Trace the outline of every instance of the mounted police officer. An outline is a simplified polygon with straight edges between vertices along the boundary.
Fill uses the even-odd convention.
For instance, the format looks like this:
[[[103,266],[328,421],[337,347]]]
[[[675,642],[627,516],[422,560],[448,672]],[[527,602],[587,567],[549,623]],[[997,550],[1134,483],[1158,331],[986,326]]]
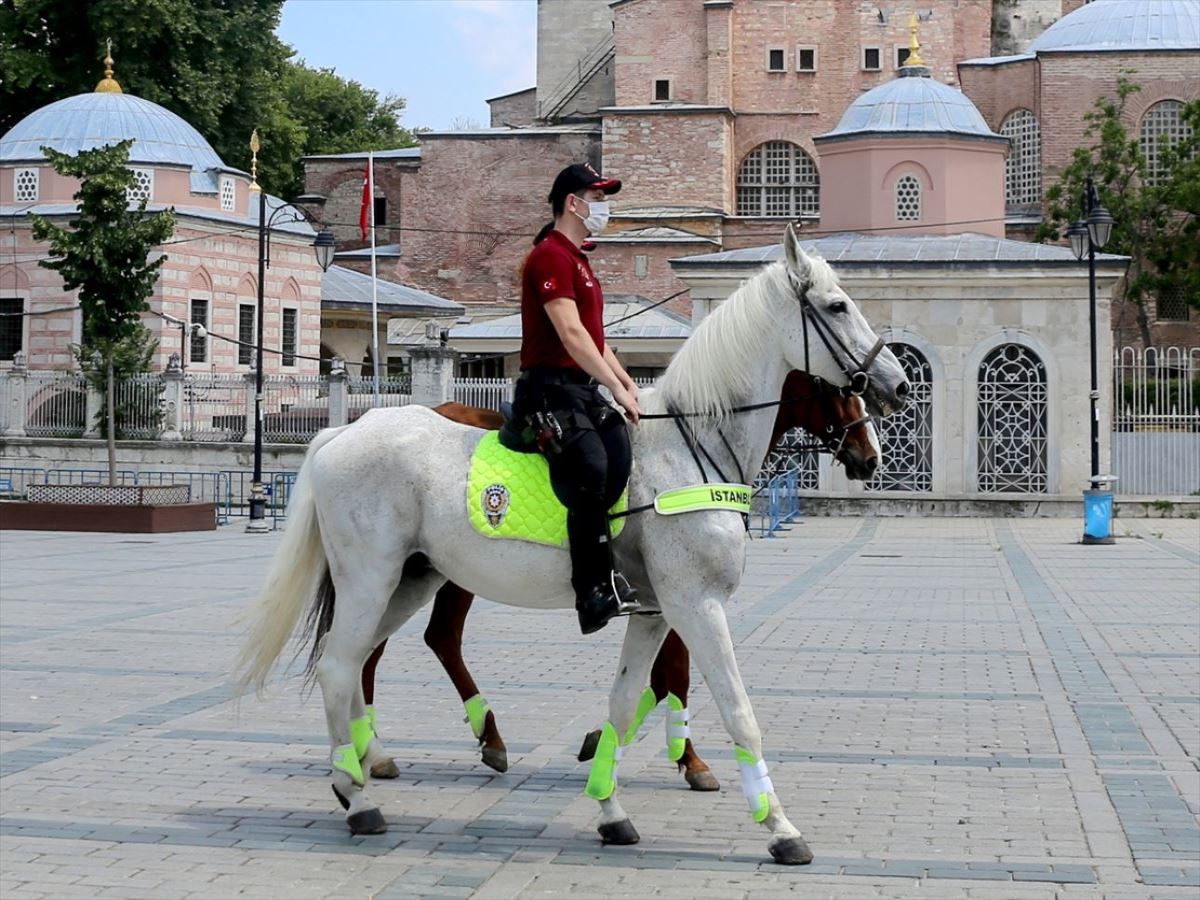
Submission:
[[[600,630],[614,616],[638,610],[636,593],[615,567],[607,510],[620,498],[632,467],[629,437],[623,417],[599,394],[599,385],[607,387],[632,423],[639,418],[638,389],[604,340],[602,290],[581,248],[590,234],[600,233],[609,221],[607,196],[620,190],[620,180],[603,178],[588,165],[576,164],[560,171],[548,196],[554,219],[539,234],[522,272],[522,320],[521,375],[516,384],[513,408],[514,421],[526,425],[547,458],[554,492],[568,509],[567,523],[577,614],[584,635]]]

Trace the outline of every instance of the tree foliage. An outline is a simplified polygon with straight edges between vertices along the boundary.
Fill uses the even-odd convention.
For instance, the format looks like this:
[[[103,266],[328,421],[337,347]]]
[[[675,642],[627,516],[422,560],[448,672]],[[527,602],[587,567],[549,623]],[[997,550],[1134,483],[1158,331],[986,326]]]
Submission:
[[[75,196],[79,212],[65,228],[41,216],[32,216],[33,238],[50,243],[49,256],[38,264],[59,273],[66,291],[78,290],[83,319],[80,355],[104,372],[110,401],[103,422],[116,420],[112,407],[113,380],[118,362],[145,348],[145,336],[139,315],[149,309],[147,299],[152,295],[165,254],[149,260],[154,249],[168,239],[174,231],[174,210],[147,213],[145,199],[131,210],[126,191],[135,184],[135,175],[126,165],[132,141],[86,150],[73,156],[47,148],[41,148],[57,173],[81,180]],[[115,452],[110,442],[110,472],[115,472]]]
[[[60,0],[0,0],[0,135],[27,114],[51,102],[92,90],[101,77],[105,38],[112,38],[116,77],[126,91],[166,107],[196,127],[228,165],[250,169],[249,133],[256,127],[260,132],[259,180],[268,191],[290,199],[300,192],[304,180],[300,159],[305,154],[411,146],[412,134],[400,126],[403,99],[384,96],[326,70],[314,70],[292,60],[293,50],[275,35],[284,0],[90,0],[86,3],[65,3]]]
[[[1074,149],[1071,161],[1047,193],[1048,216],[1034,238],[1040,241],[1060,239],[1072,221],[1085,217],[1081,201],[1089,173],[1094,177],[1100,201],[1114,217],[1113,233],[1103,252],[1131,256],[1130,268],[1118,288],[1117,299],[1133,303],[1138,310],[1138,322],[1145,345],[1151,346],[1146,309],[1159,295],[1180,290],[1193,308],[1200,309],[1200,100],[1184,104],[1182,116],[1191,131],[1174,144],[1163,142],[1157,149],[1158,163],[1153,170],[1142,148],[1139,131],[1130,132],[1125,115],[1129,99],[1141,87],[1124,75],[1118,78],[1115,97],[1101,97],[1085,115],[1089,145]]]

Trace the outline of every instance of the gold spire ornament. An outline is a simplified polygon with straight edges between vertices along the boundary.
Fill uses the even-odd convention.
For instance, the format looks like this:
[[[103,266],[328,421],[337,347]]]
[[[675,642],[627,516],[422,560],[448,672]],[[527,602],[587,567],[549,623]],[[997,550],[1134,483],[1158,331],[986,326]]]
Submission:
[[[257,129],[253,129],[249,144],[252,153],[251,176],[251,183],[248,189],[252,192],[260,192],[261,188],[258,184],[256,179],[257,171],[257,154],[260,148],[260,141],[257,133]]]
[[[911,36],[909,48],[909,54],[905,61],[904,66],[926,66],[925,62],[920,56],[919,51],[920,45],[918,37],[918,17],[915,10],[910,17],[909,24],[909,28]]]
[[[106,41],[106,51],[104,77],[96,86],[95,92],[102,93],[123,93],[121,86],[113,77],[114,73],[113,67],[114,61],[111,55],[112,40],[109,37]]]

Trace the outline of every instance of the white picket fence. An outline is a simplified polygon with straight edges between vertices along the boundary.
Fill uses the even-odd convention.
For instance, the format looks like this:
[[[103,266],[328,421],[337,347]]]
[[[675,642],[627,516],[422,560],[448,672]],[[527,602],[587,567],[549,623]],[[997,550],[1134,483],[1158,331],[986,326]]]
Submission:
[[[1115,352],[1113,369],[1112,470],[1118,479],[1115,488],[1117,494],[1131,496],[1160,495],[1186,495],[1200,493],[1200,348],[1161,348],[1148,351],[1127,346]]]
[[[453,381],[454,400],[465,405],[481,407],[499,411],[503,402],[511,402],[513,391],[513,380],[506,378],[458,378]]]

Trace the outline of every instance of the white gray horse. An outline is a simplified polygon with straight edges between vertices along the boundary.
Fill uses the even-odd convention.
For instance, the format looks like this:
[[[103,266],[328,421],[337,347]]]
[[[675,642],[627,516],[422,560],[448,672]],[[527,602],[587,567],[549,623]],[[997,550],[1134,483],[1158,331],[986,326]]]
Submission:
[[[382,814],[366,794],[364,772],[385,755],[365,710],[359,675],[367,655],[426,604],[447,579],[492,601],[534,609],[572,609],[568,553],[550,546],[486,538],[469,523],[465,499],[471,454],[485,432],[457,424],[421,406],[374,410],[350,426],[325,430],[312,442],[290,501],[287,531],[272,563],[263,592],[249,612],[249,632],[237,665],[240,685],[261,690],[307,608],[316,632],[315,672],[323,694],[332,749],[333,787],[353,833],[376,833],[386,829]],[[785,375],[792,369],[806,370],[836,385],[856,385],[884,415],[902,407],[908,391],[904,370],[868,325],[824,261],[806,256],[790,226],[784,240],[786,260],[770,266],[736,291],[695,329],[654,389],[642,394],[645,414],[680,413],[681,418],[648,418],[631,428],[634,464],[628,492],[631,508],[646,506],[664,491],[701,482],[698,460],[705,452],[721,470],[746,479],[765,455]],[[776,862],[808,863],[813,856],[776,796],[763,759],[761,735],[737,667],[724,608],[743,574],[747,536],[741,515],[722,509],[666,516],[652,510],[631,516],[615,545],[620,565],[647,607],[662,612],[629,620],[608,713],[586,791],[601,805],[600,835],[606,843],[635,843],[639,836],[616,797],[616,768],[653,661],[668,628],[674,628],[690,650],[731,735],[752,817],[770,830],[768,849]]]

